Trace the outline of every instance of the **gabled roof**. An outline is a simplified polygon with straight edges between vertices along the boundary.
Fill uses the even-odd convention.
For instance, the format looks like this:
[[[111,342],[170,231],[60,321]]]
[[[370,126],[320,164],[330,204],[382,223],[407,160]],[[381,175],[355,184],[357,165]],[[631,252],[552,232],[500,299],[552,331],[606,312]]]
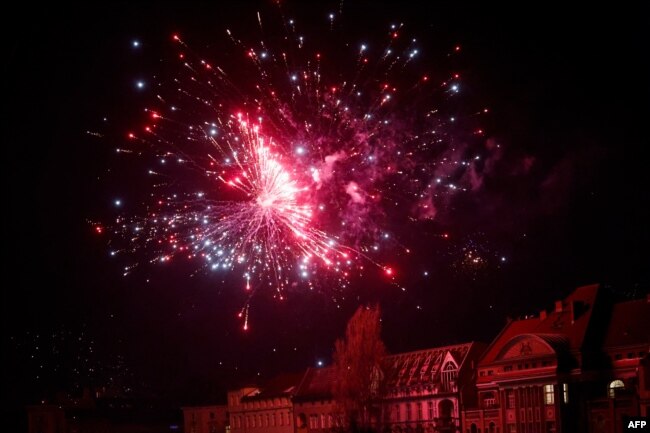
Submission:
[[[300,382],[303,376],[303,373],[295,373],[291,374],[284,374],[276,376],[268,381],[265,385],[259,388],[255,391],[241,398],[243,402],[250,401],[256,401],[278,397],[292,397],[295,393]]]
[[[385,370],[384,375],[387,387],[411,386],[425,383],[429,384],[440,380],[440,372],[446,362],[452,361],[460,370],[464,365],[469,353],[473,348],[476,357],[485,346],[481,343],[467,343],[440,347],[410,352],[400,353],[386,356],[384,360]],[[323,368],[309,368],[294,397],[294,401],[323,400],[332,399],[332,391],[336,378],[335,368],[332,366]]]
[[[556,303],[556,308],[547,314],[534,317],[510,321],[490,345],[479,362],[479,366],[490,364],[497,360],[499,355],[507,344],[516,337],[525,334],[535,335],[545,341],[553,348],[569,352],[577,352],[582,348],[591,319],[598,293],[599,285],[589,285],[578,288],[565,299]]]
[[[387,387],[395,387],[412,386],[420,384],[427,384],[439,381],[440,373],[445,361],[452,360],[460,370],[471,348],[474,343],[466,343],[464,344],[440,347],[417,351],[390,355],[385,358],[386,371],[385,374]]]

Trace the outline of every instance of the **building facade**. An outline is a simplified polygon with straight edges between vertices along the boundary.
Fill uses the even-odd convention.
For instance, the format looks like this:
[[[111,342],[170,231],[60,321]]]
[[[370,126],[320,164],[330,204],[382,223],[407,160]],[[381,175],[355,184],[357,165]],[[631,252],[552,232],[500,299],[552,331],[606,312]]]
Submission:
[[[383,429],[387,431],[400,432],[456,432],[460,426],[461,404],[476,401],[476,392],[474,387],[467,387],[463,385],[473,380],[478,359],[486,346],[480,343],[467,343],[387,356],[386,362],[385,385],[382,402]]]
[[[384,384],[378,409],[373,415],[372,422],[376,430],[387,432],[455,432],[460,427],[461,405],[464,401],[472,402],[476,400],[476,387],[462,385],[474,380],[476,363],[486,345],[479,343],[467,343],[387,356],[384,361]],[[295,388],[286,388],[284,393],[278,394],[279,389],[249,387],[229,392],[229,411],[232,431],[261,432],[306,432],[323,433],[338,430],[344,425],[341,412],[333,398],[332,391],[336,377],[333,367],[307,369]],[[293,425],[288,422],[293,417]]]
[[[315,433],[322,433],[329,432],[343,425],[340,412],[337,407],[332,395],[333,386],[336,379],[334,367],[325,367],[323,368],[309,368],[306,372],[294,398],[294,407],[297,423],[296,431],[304,430]]]
[[[212,405],[206,406],[183,407],[184,433],[226,433],[229,422],[227,409],[227,405]]]
[[[256,433],[260,432],[271,433],[294,433],[294,411],[293,398],[303,377],[303,373],[278,376],[262,387],[244,387],[228,393],[228,408],[231,433]]]
[[[473,342],[389,355],[383,361],[378,404],[372,408],[371,419],[375,431],[388,433],[622,433],[624,416],[650,416],[650,294],[643,299],[621,301],[615,293],[596,284],[578,288],[565,299],[556,301],[552,311],[543,310],[537,315],[509,321],[489,346]],[[304,374],[278,376],[262,387],[244,387],[228,393],[229,422],[232,433],[322,433],[340,431],[343,427],[342,413],[332,394],[336,377],[334,367],[309,368]]]
[[[510,321],[490,345],[479,362],[476,385],[478,396],[476,406],[464,405],[463,431],[469,433],[500,433],[619,432],[622,428],[622,416],[627,415],[647,414],[648,401],[647,380],[644,375],[647,371],[650,328],[650,298],[617,303],[607,291],[597,285],[579,287],[564,300],[557,301],[552,312],[543,311],[537,316]]]

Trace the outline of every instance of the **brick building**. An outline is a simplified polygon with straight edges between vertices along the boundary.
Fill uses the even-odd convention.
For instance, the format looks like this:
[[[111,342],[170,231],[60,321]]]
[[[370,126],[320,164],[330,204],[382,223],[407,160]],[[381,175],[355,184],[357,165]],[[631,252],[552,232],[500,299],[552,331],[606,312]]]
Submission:
[[[465,402],[474,402],[476,398],[475,387],[463,385],[473,381],[477,362],[485,347],[483,343],[467,343],[392,355],[386,358],[385,389],[382,401],[383,428],[395,432],[455,432],[460,425],[461,405]]]
[[[617,303],[607,290],[597,285],[579,287],[564,300],[557,301],[552,311],[509,322],[490,345],[479,362],[477,382],[478,400],[476,405],[465,404],[463,431],[469,433],[617,432],[622,430],[621,416],[648,413],[648,398],[647,368],[650,339],[650,303],[645,299]]]
[[[303,377],[303,373],[298,374],[286,374],[275,377],[262,387],[249,386],[232,391],[228,393],[228,409],[230,421],[230,432],[235,433],[254,433],[258,432],[273,433],[294,433],[294,413],[293,398]]]

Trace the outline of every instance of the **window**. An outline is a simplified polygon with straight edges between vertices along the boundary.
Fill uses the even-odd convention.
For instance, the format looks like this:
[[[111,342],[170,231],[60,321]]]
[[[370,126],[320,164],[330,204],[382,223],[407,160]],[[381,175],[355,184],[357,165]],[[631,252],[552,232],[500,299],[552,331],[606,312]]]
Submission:
[[[507,407],[510,409],[515,408],[516,403],[515,402],[515,394],[513,390],[508,390],[507,393]]]
[[[267,412],[265,419],[265,425],[267,428],[270,424],[270,416]]]
[[[418,420],[422,420],[422,405],[419,401],[417,404],[416,402],[417,414],[417,418]]]
[[[619,353],[615,355],[615,360],[621,360],[622,358],[622,354]]]
[[[434,418],[434,405],[432,401],[429,401],[428,404],[428,418],[429,420],[433,420]]]
[[[312,414],[309,418],[309,426],[310,430],[317,429],[318,427],[318,415]]]
[[[487,408],[491,408],[496,406],[496,398],[492,397],[489,397],[484,399],[484,407]]]
[[[551,384],[547,385],[544,385],[544,400],[546,405],[553,405],[554,403],[554,386]]]
[[[411,403],[407,403],[406,406],[406,419],[407,421],[411,421],[411,415],[412,417],[411,410]]]
[[[567,383],[563,383],[562,387],[563,393],[563,400],[564,404],[568,404],[569,400],[569,396],[568,385]]]
[[[400,407],[399,405],[395,405],[394,410],[395,417],[395,421],[401,421],[400,412]]]
[[[449,391],[455,383],[457,376],[457,366],[451,362],[447,362],[443,368],[442,373],[442,383],[444,391]],[[490,375],[490,372],[487,373]]]
[[[326,416],[325,414],[321,414],[321,423],[320,427],[324,429],[325,429],[327,425],[326,420]]]
[[[327,426],[328,428],[332,428],[334,424],[333,422],[333,418],[332,414],[329,414],[328,417],[328,422]]]
[[[615,380],[611,382],[610,381],[608,393],[609,398],[615,398],[616,396],[617,390],[622,390],[626,387],[625,386],[622,380]]]
[[[284,413],[280,413],[280,426],[283,426],[285,423],[284,417]]]
[[[276,413],[273,413],[271,419],[271,424],[272,426],[276,426]]]

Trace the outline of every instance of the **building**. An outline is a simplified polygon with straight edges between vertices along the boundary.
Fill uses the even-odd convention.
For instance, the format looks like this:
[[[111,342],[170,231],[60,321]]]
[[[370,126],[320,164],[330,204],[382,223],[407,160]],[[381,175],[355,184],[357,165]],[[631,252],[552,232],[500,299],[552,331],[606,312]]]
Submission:
[[[309,432],[324,433],[342,425],[340,417],[340,413],[337,409],[332,393],[333,386],[336,379],[334,367],[325,367],[323,368],[309,368],[306,372],[293,400],[294,404],[294,411],[296,416]]]
[[[473,342],[392,355],[386,357],[385,382],[382,403],[383,430],[397,432],[455,432],[460,425],[461,405],[467,402],[472,403],[476,400],[476,387],[464,385],[473,382],[475,374],[475,368],[479,357],[485,348],[485,344]]]
[[[213,405],[209,406],[182,407],[185,433],[226,433],[229,428],[229,419],[226,405]]]
[[[303,377],[303,373],[298,374],[286,374],[275,377],[262,387],[248,386],[228,392],[228,411],[230,419],[230,432],[235,433],[255,433],[259,432],[270,433],[294,433],[294,415],[293,398]]]
[[[385,380],[378,411],[372,419],[376,429],[388,432],[455,432],[460,425],[461,406],[465,400],[473,404],[476,400],[476,387],[463,384],[474,382],[476,362],[487,345],[480,343],[461,344],[392,355],[385,357],[383,376]],[[310,368],[303,374],[277,377],[264,387],[245,387],[228,393],[228,408],[232,433],[252,433],[259,432],[284,433],[305,432],[324,433],[338,429],[343,425],[341,412],[334,401],[332,391],[336,377],[334,367]]]
[[[477,382],[478,400],[475,405],[465,404],[462,431],[470,433],[620,432],[622,427],[621,416],[648,413],[648,387],[647,370],[650,339],[650,298],[617,303],[612,294],[598,285],[581,286],[565,299],[556,301],[553,311],[543,311],[538,315],[510,321],[494,340],[479,361]]]

